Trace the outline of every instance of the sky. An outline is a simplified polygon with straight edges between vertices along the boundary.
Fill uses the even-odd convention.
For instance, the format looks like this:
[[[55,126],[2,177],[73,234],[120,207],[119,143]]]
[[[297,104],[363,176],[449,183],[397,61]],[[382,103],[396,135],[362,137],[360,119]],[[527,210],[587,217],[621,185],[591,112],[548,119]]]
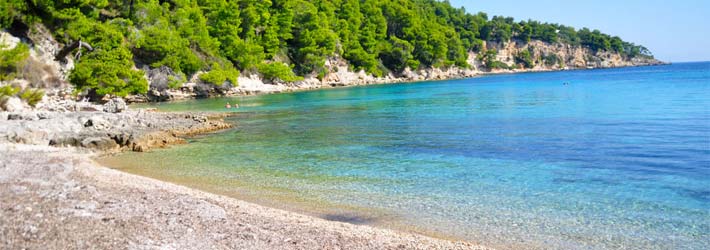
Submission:
[[[490,18],[496,15],[509,16],[519,20],[533,19],[544,22],[557,23],[578,28],[587,27],[591,29],[598,29],[604,33],[621,37],[623,40],[643,45],[649,49],[657,59],[669,62],[710,61],[710,0],[602,0],[587,1],[575,0],[535,0],[531,1],[521,0],[449,0],[452,6],[459,7],[464,6],[468,13],[486,12]]]

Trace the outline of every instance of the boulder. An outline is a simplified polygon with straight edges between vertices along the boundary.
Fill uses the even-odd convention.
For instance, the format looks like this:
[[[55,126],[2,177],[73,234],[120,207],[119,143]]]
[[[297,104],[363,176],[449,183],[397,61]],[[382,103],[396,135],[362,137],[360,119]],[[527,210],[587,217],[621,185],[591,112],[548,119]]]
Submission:
[[[20,112],[18,113],[9,113],[7,116],[7,120],[22,120],[33,121],[41,119],[37,116],[37,114],[33,112]]]
[[[21,99],[17,97],[10,97],[0,103],[0,108],[3,110],[10,112],[19,112],[24,110],[25,109],[24,104],[23,104]]]
[[[28,131],[23,131],[15,134],[14,138],[13,138],[15,142],[24,144],[41,145],[47,145],[48,141],[48,133],[44,131],[38,130],[26,130]]]
[[[103,110],[104,112],[113,113],[119,113],[124,111],[127,110],[127,105],[125,101],[121,98],[115,98],[111,99],[103,105]]]
[[[106,151],[118,148],[119,145],[114,141],[110,138],[106,137],[89,137],[81,141],[81,146],[85,148],[93,149],[102,151]]]
[[[111,123],[100,116],[93,116],[87,120],[84,124],[84,127],[90,127],[97,130],[103,130],[107,129],[111,127]]]

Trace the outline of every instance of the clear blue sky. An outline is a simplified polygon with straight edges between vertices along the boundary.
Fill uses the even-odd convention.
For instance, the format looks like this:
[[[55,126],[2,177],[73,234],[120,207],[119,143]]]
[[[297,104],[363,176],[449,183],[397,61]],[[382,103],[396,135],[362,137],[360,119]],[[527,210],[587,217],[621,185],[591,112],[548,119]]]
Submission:
[[[451,4],[456,7],[464,6],[469,13],[485,12],[491,17],[495,15],[510,16],[518,20],[524,20],[531,19],[545,22],[558,23],[578,28],[587,27],[591,29],[597,29],[608,34],[620,36],[623,40],[646,46],[660,60],[673,62],[696,61],[710,61],[710,0],[596,0],[592,1],[568,0],[535,0],[531,1],[519,0],[450,0]]]

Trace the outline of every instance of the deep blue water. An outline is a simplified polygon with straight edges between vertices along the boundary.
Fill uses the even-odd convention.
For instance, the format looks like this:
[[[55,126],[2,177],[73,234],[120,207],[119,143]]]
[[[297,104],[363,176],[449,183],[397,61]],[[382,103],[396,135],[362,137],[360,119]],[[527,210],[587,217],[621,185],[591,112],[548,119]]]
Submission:
[[[238,185],[335,205],[371,208],[396,217],[399,223],[416,226],[442,234],[502,248],[549,249],[708,249],[710,239],[710,63],[688,63],[649,67],[486,76],[471,79],[348,88],[251,97],[199,100],[157,105],[160,110],[197,110],[223,112],[224,101],[240,103],[240,116],[232,119],[238,129],[195,139],[190,144],[146,154],[132,154],[117,156],[126,171],[167,179],[180,179],[183,184],[198,182],[226,192]]]

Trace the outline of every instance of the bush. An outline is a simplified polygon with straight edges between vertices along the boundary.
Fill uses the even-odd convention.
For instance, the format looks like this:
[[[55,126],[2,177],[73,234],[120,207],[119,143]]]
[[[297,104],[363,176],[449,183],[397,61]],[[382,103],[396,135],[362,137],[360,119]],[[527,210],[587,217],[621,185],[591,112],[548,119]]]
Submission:
[[[303,77],[296,76],[290,67],[285,64],[276,62],[274,63],[263,63],[258,66],[259,72],[263,74],[264,78],[272,81],[279,80],[286,82],[293,82],[303,80]]]
[[[182,84],[186,81],[185,78],[184,74],[180,73],[177,77],[172,75],[168,76],[168,80],[167,85],[168,83],[168,88],[172,89],[176,89],[182,86]]]
[[[5,97],[9,97],[13,96],[19,92],[20,92],[20,88],[9,85],[5,85],[5,86],[0,87],[0,99],[4,98]]]
[[[16,78],[17,74],[20,70],[22,66],[29,56],[29,47],[23,43],[19,43],[16,47],[8,50],[4,50],[3,48],[0,48],[0,80],[10,80]]]
[[[42,99],[44,95],[44,91],[40,89],[35,89],[27,88],[19,95],[20,99],[25,100],[30,106],[35,107],[37,103],[39,103]]]
[[[549,54],[547,54],[543,55],[542,59],[547,66],[552,66],[560,64],[562,64],[562,60],[556,55],[551,53]]]
[[[76,88],[78,92],[89,90],[94,90],[97,94],[101,96],[109,94],[123,97],[129,94],[137,94],[146,93],[148,89],[148,83],[144,76],[144,72],[140,70],[134,70],[126,65],[133,65],[131,53],[125,47],[120,47],[109,51],[101,50],[97,50],[82,58],[71,72],[69,76],[69,80]]]
[[[515,62],[519,64],[521,64],[526,68],[530,68],[534,67],[534,64],[530,50],[530,49],[526,50],[522,50],[515,55]]]
[[[510,66],[496,59],[498,52],[494,49],[490,49],[492,50],[487,50],[484,52],[478,55],[478,59],[484,62],[484,65],[490,69],[510,69]]]
[[[240,72],[232,67],[231,65],[223,66],[218,63],[214,63],[212,66],[210,71],[199,76],[200,80],[209,83],[221,86],[226,82],[230,82],[234,86],[238,86],[238,79]]]

